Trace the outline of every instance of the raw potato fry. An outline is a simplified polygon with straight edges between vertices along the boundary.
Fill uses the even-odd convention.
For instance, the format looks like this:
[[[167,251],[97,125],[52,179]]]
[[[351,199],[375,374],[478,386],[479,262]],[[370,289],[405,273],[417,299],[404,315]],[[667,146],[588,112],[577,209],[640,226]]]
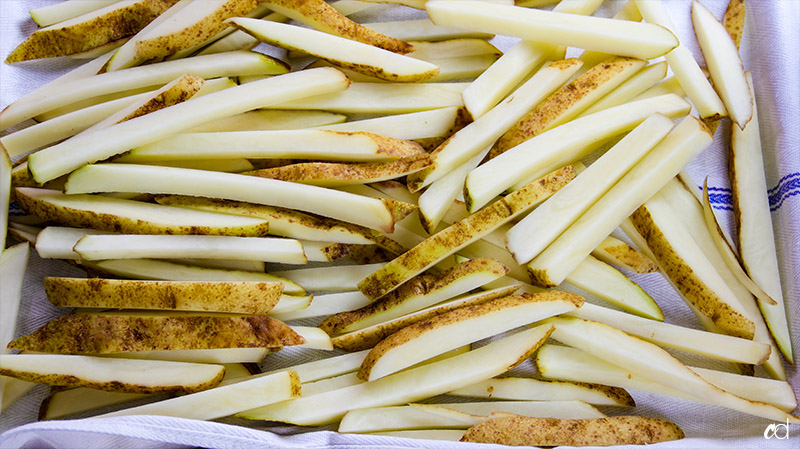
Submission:
[[[21,187],[16,189],[16,198],[22,209],[45,220],[51,220],[70,226],[85,227],[107,231],[147,234],[200,234],[246,236],[260,236],[266,234],[268,227],[268,221],[249,217],[240,217],[217,213],[199,211],[115,198],[92,195],[66,195],[58,191],[33,188]]]
[[[437,362],[417,367],[374,381],[315,395],[307,396],[291,401],[241,413],[236,416],[251,419],[270,420],[305,425],[320,425],[338,420],[349,410],[363,408],[401,404],[442,393],[504,372],[522,362],[542,344],[552,330],[552,326],[541,326],[536,328],[520,332],[475,350]]]
[[[294,312],[307,308],[313,299],[313,295],[303,296],[282,295],[278,302],[268,314],[274,318],[276,314]]]
[[[684,43],[680,43],[675,49],[667,53],[665,57],[680,84],[703,119],[715,119],[724,116],[727,112],[724,105],[702,71],[688,48]],[[659,25],[674,32],[675,27],[664,5],[661,0],[635,0],[636,5],[646,22]]]
[[[305,290],[295,283],[284,278],[264,273],[236,270],[217,269],[194,266],[166,261],[149,259],[127,259],[125,260],[106,260],[97,262],[87,263],[90,268],[104,272],[128,278],[179,281],[223,281],[240,282],[244,281],[257,282],[280,282],[284,284],[284,294],[306,294]]]
[[[204,78],[210,78],[251,74],[281,74],[287,72],[287,68],[281,61],[253,52],[239,51],[193,58],[186,60],[164,62],[117,72],[83,77],[61,82],[55,85],[48,85],[15,102],[0,113],[0,128],[5,129],[40,114],[84,99],[117,92],[165,84],[187,73]]]
[[[460,308],[408,326],[390,335],[373,348],[364,361],[358,373],[359,379],[371,381],[388,375],[447,351],[539,320],[575,309],[583,304],[583,298],[577,295],[563,292],[546,292],[542,294],[510,296],[491,300],[481,304]]]
[[[728,171],[731,185],[734,213],[738,230],[738,245],[742,264],[749,276],[779,304],[773,307],[759,300],[759,306],[779,349],[786,359],[792,363],[794,359],[786,314],[786,310],[780,278],[774,232],[772,227],[769,200],[766,194],[766,183],[757,108],[754,103],[753,118],[744,129],[731,128],[731,139]],[[752,78],[748,72],[748,83],[754,93]]]
[[[725,28],[708,9],[696,0],[692,3],[692,20],[699,45],[703,53],[715,89],[719,94],[727,110],[730,117],[741,129],[751,120],[753,112],[753,96],[748,85],[742,61],[739,55],[737,46]]]
[[[410,177],[408,182],[410,191],[417,191],[444,176],[482,151],[499,137],[528,110],[569,78],[580,66],[580,62],[574,59],[568,59],[547,64],[504,101],[451,136],[432,152],[433,164],[422,171]]]
[[[491,39],[495,35],[488,33],[484,33],[458,28],[442,27],[433,24],[429,18],[424,19],[391,21],[364,23],[363,26],[388,36],[407,41],[421,41],[436,42],[450,39],[469,38]]]
[[[553,287],[559,285],[575,267],[627,217],[672,178],[690,161],[711,143],[712,137],[706,127],[698,120],[690,116],[680,123],[652,150],[627,173],[600,199],[551,244],[528,264],[528,270],[533,284],[542,287]]]
[[[84,164],[102,160],[137,146],[143,145],[203,123],[285,100],[346,89],[350,83],[342,74],[334,69],[318,69],[292,73],[224,90],[190,100],[98,131],[73,138],[36,153],[29,158],[29,168],[36,182],[44,182],[68,173]]]
[[[64,56],[87,51],[105,44],[134,34],[178,1],[176,0],[125,0],[51,26],[37,30],[15,49],[6,59],[5,63],[14,63],[28,60]]]
[[[434,305],[470,291],[504,275],[508,270],[505,266],[491,259],[473,259],[457,265],[441,273],[424,273],[413,278],[399,288],[377,300],[359,309],[337,313],[322,321],[319,326],[331,335],[354,331],[392,320]]]
[[[664,55],[679,45],[678,39],[667,29],[649,24],[560,13],[496,4],[488,2],[445,1],[427,4],[426,8],[433,22],[438,25],[468,28],[486,32],[494,32],[539,42],[571,46],[642,59],[649,59]]]
[[[435,65],[439,68],[439,72],[434,76],[425,80],[428,82],[438,82],[467,79],[476,77],[482,73],[497,60],[499,56],[494,54],[481,54],[477,55],[453,57],[454,58],[429,58],[424,60]],[[353,82],[370,82],[375,83],[386,82],[379,78],[355,72],[349,69],[340,68]],[[322,60],[319,60],[308,66],[308,68],[330,66],[334,65]]]
[[[43,27],[68,20],[119,2],[119,0],[68,0],[59,3],[53,4],[38,8],[29,10],[29,14],[33,20],[38,26]]]
[[[339,132],[367,132],[377,134],[396,139],[421,139],[448,136],[458,117],[460,107],[445,107],[428,111],[414,112],[406,114],[400,114],[356,121],[319,126],[319,128]]]
[[[723,24],[726,30],[730,35],[733,40],[737,50],[739,49],[744,29],[746,14],[746,5],[745,0],[730,0],[730,1],[723,17]]]
[[[366,276],[384,265],[384,263],[377,263],[366,265],[345,265],[325,267],[303,268],[294,270],[278,271],[272,271],[273,275],[287,278],[298,284],[303,286],[307,291],[356,291],[358,282]]]
[[[330,338],[327,333],[316,327],[302,326],[290,326],[292,330],[293,330],[305,340],[305,343],[296,346],[298,347],[330,351],[334,349]]]
[[[529,112],[522,117],[501,136],[494,145],[489,157],[493,158],[535,136],[569,121],[642,69],[647,62],[634,58],[612,57],[599,63],[580,76],[545,99]]]
[[[80,239],[73,249],[85,260],[160,258],[179,258],[188,257],[217,259],[256,260],[292,264],[306,264],[308,260],[304,253],[302,244],[298,240],[278,238],[195,235],[119,235],[88,235]]]
[[[342,123],[348,119],[345,115],[320,111],[294,111],[266,110],[260,109],[246,112],[212,122],[187,130],[186,133],[243,131],[300,129],[327,126]]]
[[[411,45],[399,39],[389,37],[349,19],[344,14],[337,11],[334,6],[327,3],[323,0],[265,0],[268,7],[275,11],[323,32],[371,45],[390,51],[402,54],[408,53],[414,49]]]
[[[332,163],[313,162],[296,164],[273,168],[250,171],[242,174],[326,187],[334,187],[342,185],[372,183],[397,178],[411,174],[423,169],[430,164],[430,157],[424,154],[406,157],[390,162],[384,162],[360,164]]]
[[[631,407],[635,406],[633,398],[623,389],[604,385],[572,382],[564,382],[515,377],[501,377],[487,380],[464,387],[450,391],[449,395],[477,398],[488,398],[512,400],[529,400],[544,401],[579,400],[593,405],[622,406]]]
[[[561,342],[590,353],[608,362],[625,367],[632,372],[697,398],[703,401],[764,418],[782,422],[788,419],[790,423],[800,423],[800,419],[768,404],[747,400],[726,392],[708,383],[664,350],[652,344],[628,335],[621,331],[604,324],[572,318],[552,318],[548,320],[557,327],[552,337]]]
[[[239,348],[279,348],[285,345],[296,345],[304,343],[302,337],[281,322],[267,316],[205,316],[201,315],[169,316],[151,315],[147,316],[72,314],[54,319],[33,333],[19,338],[9,343],[9,348],[30,351],[54,353],[103,354],[125,352],[190,349]],[[133,334],[128,331],[132,326],[139,331]]]
[[[646,255],[630,245],[610,235],[592,251],[592,255],[602,261],[620,268],[624,268],[640,274],[658,272],[658,266]]]
[[[257,0],[206,0],[202,2],[192,2],[184,7],[169,20],[154,27],[138,38],[135,43],[132,61],[117,60],[118,54],[112,60],[117,69],[137,65],[143,61],[156,60],[169,56],[179,51],[203,42],[227,28],[226,19],[248,14],[258,5]]]
[[[466,306],[480,304],[489,300],[510,295],[518,289],[516,284],[459,297],[398,318],[377,324],[355,331],[335,336],[332,340],[334,347],[350,351],[358,351],[373,347],[383,339],[402,328],[422,320]]]
[[[689,112],[690,104],[675,95],[665,95],[622,105],[576,119],[545,132],[513,148],[483,164],[469,174],[465,183],[465,198],[469,211],[475,211],[504,190],[519,183],[536,176],[540,176],[556,168],[584,157],[601,142],[609,138],[634,128],[654,113],[660,113],[671,118],[681,117]]]
[[[0,212],[0,252],[5,249],[6,237],[8,226],[8,214],[11,196],[12,180],[12,165],[9,156],[4,147],[0,146],[0,209],[3,209]]]
[[[282,130],[182,133],[136,148],[116,160],[116,162],[130,162],[190,159],[218,159],[234,157],[261,159],[282,159],[287,158],[341,161],[372,162],[397,160],[403,157],[424,154],[422,148],[414,142],[390,138],[376,134],[361,132],[341,132],[325,130]]]
[[[231,415],[252,408],[283,401],[300,396],[301,386],[296,373],[292,371],[288,371],[239,382],[209,390],[106,414],[98,416],[103,417],[134,415],[160,415],[194,419],[209,420]]]
[[[131,393],[175,393],[184,394],[197,392],[217,386],[223,377],[225,370],[222,365],[194,364],[145,360],[129,360],[75,355],[33,354],[0,355],[0,375],[12,376],[22,380],[56,386],[88,387],[108,391]]]
[[[370,302],[364,295],[357,291],[355,292],[346,292],[321,295],[315,295],[309,305],[302,309],[290,312],[278,313],[273,312],[269,315],[282,321],[296,320],[314,317],[328,316],[343,311],[354,310],[368,305]]]
[[[647,66],[632,76],[615,89],[604,96],[593,104],[578,116],[587,115],[634,100],[638,96],[661,81],[667,75],[668,65],[664,60]]]
[[[752,340],[756,326],[737,297],[720,275],[695,241],[685,225],[679,221],[674,208],[670,206],[664,196],[658,193],[635,211],[631,216],[634,225],[646,242],[647,247],[652,251],[664,274],[681,294],[705,326],[720,330],[727,334]]]
[[[681,439],[685,436],[682,430],[672,422],[663,419],[635,416],[621,416],[580,420],[560,420],[549,418],[535,418],[509,414],[491,414],[489,420],[474,426],[467,431],[460,441],[502,444],[516,446],[605,446],[628,444],[650,444]]]
[[[250,314],[266,314],[277,304],[283,290],[283,283],[248,282],[154,281],[134,280],[92,279],[46,277],[44,283],[48,300],[57,307],[178,310],[239,313]]]
[[[722,334],[688,328],[638,317],[586,302],[580,309],[566,314],[570,316],[604,323],[643,339],[659,345],[722,360],[740,363],[759,365],[765,362],[770,353],[769,345],[755,341]]]
[[[233,18],[230,23],[264,42],[291,50],[299,50],[323,59],[338,66],[390,81],[401,82],[419,82],[432,77],[438,73],[438,67],[430,63],[401,55],[380,48],[332,35],[291,25],[246,18]]]
[[[655,114],[644,121],[604,154],[588,168],[580,173],[574,181],[558,192],[508,230],[506,234],[506,245],[518,263],[524,264],[539,255],[597,202],[601,200],[627,172],[648,155],[655,146],[664,139],[674,126],[671,119],[659,114]]]
[[[153,351],[124,352],[104,354],[104,356],[126,359],[157,360],[182,362],[191,363],[208,363],[217,364],[240,363],[261,363],[267,355],[277,351],[277,348],[219,348],[216,349],[161,350]]]
[[[415,206],[389,200],[378,200],[325,188],[282,181],[243,175],[168,167],[160,167],[129,164],[107,164],[87,165],[71,174],[65,188],[68,194],[98,192],[130,192],[186,195],[245,201],[273,206],[288,207],[337,219],[384,232],[392,232],[395,223],[414,210]]]
[[[346,113],[397,114],[416,112],[448,107],[460,107],[464,105],[461,93],[469,83],[353,83],[345,91],[327,95],[322,95],[276,104],[271,108],[299,110],[322,110]]]
[[[392,291],[414,276],[424,271],[439,262],[447,256],[456,252],[501,225],[526,212],[556,192],[574,178],[574,168],[567,166],[537,180],[527,185],[523,188],[497,201],[490,206],[454,224],[430,237],[373,273],[359,283],[359,290],[371,299],[376,299]]]

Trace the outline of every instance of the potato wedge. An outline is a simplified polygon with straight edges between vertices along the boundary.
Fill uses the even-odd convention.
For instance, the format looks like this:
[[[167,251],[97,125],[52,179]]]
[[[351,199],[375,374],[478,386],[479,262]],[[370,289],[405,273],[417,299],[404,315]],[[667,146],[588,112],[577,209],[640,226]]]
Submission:
[[[658,272],[658,266],[646,255],[627,243],[612,236],[609,236],[592,251],[592,255],[600,260],[620,268],[627,269],[639,274]]]
[[[244,282],[158,281],[68,278],[46,277],[44,283],[47,298],[54,306],[61,307],[177,310],[239,313],[250,314],[266,314],[277,304],[283,290],[283,283],[253,282]]]
[[[561,420],[549,418],[535,418],[509,414],[492,414],[489,420],[471,427],[462,438],[461,442],[472,442],[502,444],[516,446],[604,446],[630,444],[650,444],[681,439],[685,436],[682,430],[672,422],[663,419],[637,416],[623,416],[578,420]]]
[[[730,1],[723,17],[723,25],[732,38],[737,49],[739,49],[744,29],[746,14],[745,0],[730,0]]]
[[[532,295],[527,294],[510,296],[495,299],[476,305],[460,308],[410,325],[387,337],[372,349],[365,359],[358,373],[359,379],[372,381],[388,375],[447,351],[539,320],[575,309],[583,304],[583,300],[580,296],[564,292],[546,292]]]
[[[52,320],[33,333],[10,342],[8,348],[29,351],[54,353],[99,354],[159,350],[233,348],[275,348],[287,345],[298,345],[304,342],[302,338],[282,322],[266,316],[162,316],[154,315],[146,316],[70,314]],[[136,328],[137,332],[129,332],[130,328]]]
[[[75,355],[53,354],[16,354],[14,355],[0,355],[0,375],[11,376],[22,380],[55,386],[88,387],[108,391],[131,393],[171,393],[186,394],[209,389],[218,385],[222,379],[225,371],[224,367],[219,365],[143,360],[131,360]]]

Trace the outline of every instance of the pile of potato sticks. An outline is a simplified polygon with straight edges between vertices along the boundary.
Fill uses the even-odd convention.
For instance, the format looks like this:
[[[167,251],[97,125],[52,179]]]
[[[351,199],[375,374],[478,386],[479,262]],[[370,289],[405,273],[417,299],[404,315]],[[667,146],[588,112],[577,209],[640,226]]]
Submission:
[[[676,37],[661,2],[628,1],[611,21],[590,17],[602,1],[564,0],[548,12],[528,5],[440,0],[410,6],[428,10],[430,20],[359,25],[345,17],[371,5],[357,2],[247,1],[98,1],[96,11],[63,10],[79,16],[46,28],[48,8],[31,14],[43,27],[9,56],[8,62],[69,55],[91,61],[7,107],[0,116],[3,129],[33,119],[39,123],[0,138],[8,158],[2,172],[10,196],[29,216],[11,216],[9,235],[34,244],[40,257],[65,259],[87,270],[93,278],[47,278],[44,285],[51,304],[76,310],[12,342],[29,243],[16,244],[3,252],[3,344],[25,353],[0,357],[4,409],[38,382],[55,386],[41,416],[55,419],[160,393],[176,397],[104,415],[147,414],[213,419],[229,416],[310,426],[339,423],[339,431],[531,445],[632,444],[682,438],[683,432],[669,421],[638,417],[607,417],[587,404],[631,406],[625,387],[707,402],[772,420],[798,422],[789,412],[797,406],[780,357],[792,355],[764,187],[754,95],[736,51],[744,21],[744,1],[732,1],[722,25],[698,2],[691,5],[695,31],[709,68],[705,72]],[[718,120],[731,116],[731,171],[739,233],[738,257],[682,167],[710,144]],[[663,273],[710,333],[665,324],[657,302],[618,270]],[[343,349],[352,353],[256,375],[253,362],[269,367],[269,353],[295,345],[319,349]],[[733,362],[740,375],[687,367],[657,345]],[[249,50],[262,41],[286,50],[288,58],[311,54],[316,60],[303,70]],[[530,357],[534,360],[541,378],[497,377]],[[524,39],[503,54],[484,40],[497,32]],[[427,405],[416,402],[441,395],[507,400]],[[557,287],[578,287],[618,307],[600,307]],[[91,28],[93,17],[112,21],[124,11],[126,27]],[[92,29],[92,39],[64,39],[65,24],[73,34]],[[619,226],[640,250],[609,235]],[[588,49],[577,58],[564,58],[565,46]],[[758,364],[774,379],[750,377]],[[371,114],[379,118],[345,121],[348,114]],[[544,431],[578,426],[582,432]]]

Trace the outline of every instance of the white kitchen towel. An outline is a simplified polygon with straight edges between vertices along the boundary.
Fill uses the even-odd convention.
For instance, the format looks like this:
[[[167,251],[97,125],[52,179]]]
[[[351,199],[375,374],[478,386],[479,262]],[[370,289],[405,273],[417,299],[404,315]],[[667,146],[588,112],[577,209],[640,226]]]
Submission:
[[[800,0],[748,0],[748,16],[741,50],[746,68],[753,72],[759,109],[768,187],[781,269],[783,291],[787,300],[796,358],[800,351],[800,210],[800,42]],[[35,423],[39,405],[47,394],[47,387],[38,387],[0,416],[0,448],[164,448],[187,447],[242,448],[252,447],[299,448],[329,448],[362,447],[389,448],[464,448],[464,444],[356,435],[340,435],[327,430],[274,428],[253,429],[226,424],[161,417],[132,417],[44,422]],[[603,408],[610,415],[634,414],[667,418],[679,424],[688,435],[685,440],[658,445],[665,448],[796,447],[800,444],[800,426],[791,426],[787,440],[781,430],[769,440],[763,436],[769,425],[779,424],[709,405],[633,391],[638,407],[627,410]],[[82,272],[61,262],[42,260],[32,255],[26,279],[17,334],[30,333],[60,312],[46,301],[41,280],[47,275],[81,276]],[[0,65],[0,107],[6,106],[27,92],[77,65],[76,60],[62,59]],[[698,184],[709,175],[716,212],[726,226],[731,225],[726,153],[727,125],[723,122],[711,147],[689,165],[688,170]],[[0,56],[5,56],[36,27],[27,15],[28,9],[55,2],[51,0],[0,0]],[[699,328],[697,320],[659,274],[631,276],[659,302],[669,322]],[[678,36],[688,44],[698,59],[702,57],[695,43],[689,15],[691,0],[663,0],[676,24]],[[398,6],[379,5],[367,13],[359,13],[371,21],[421,17],[421,12]],[[324,356],[324,351],[282,351],[267,358],[268,366],[276,368]],[[796,366],[787,366],[787,372],[796,395],[800,395],[800,375]],[[607,0],[597,15],[610,16],[624,3],[619,0]],[[720,18],[728,0],[705,0],[705,4]],[[492,41],[501,49],[508,49],[516,39],[497,37]],[[676,356],[694,364],[709,364],[701,359],[675,352]]]

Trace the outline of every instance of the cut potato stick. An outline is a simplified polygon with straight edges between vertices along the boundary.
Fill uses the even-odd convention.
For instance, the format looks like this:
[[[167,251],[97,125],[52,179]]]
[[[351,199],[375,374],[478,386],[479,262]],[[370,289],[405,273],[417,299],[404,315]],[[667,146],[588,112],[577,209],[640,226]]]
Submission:
[[[270,315],[282,321],[296,320],[317,317],[328,316],[337,313],[358,309],[371,303],[364,295],[359,292],[355,291],[320,295],[315,295],[308,307],[293,312],[277,313],[270,313]]]
[[[39,384],[24,381],[14,378],[3,376],[0,379],[0,388],[2,388],[2,392],[0,392],[0,412],[3,412]]]
[[[658,266],[647,256],[630,245],[612,236],[608,236],[605,240],[598,245],[592,252],[593,256],[602,261],[620,268],[627,269],[640,274],[658,272]]]
[[[546,131],[569,121],[604,96],[642,69],[647,62],[635,58],[611,57],[602,61],[571,82],[555,92],[522,117],[497,140],[490,154],[492,158]]]
[[[552,330],[551,326],[543,326],[518,333],[478,349],[437,362],[410,369],[381,379],[291,401],[238,414],[239,417],[295,423],[301,425],[319,425],[340,419],[348,410],[400,404],[432,396],[500,374],[515,366],[526,358],[542,344]]]
[[[305,294],[305,290],[297,284],[287,279],[270,274],[247,271],[218,269],[200,267],[160,260],[144,259],[127,259],[123,260],[109,260],[87,263],[90,268],[128,278],[179,281],[202,281],[259,282],[280,282],[284,284],[284,294]]]
[[[384,322],[355,331],[335,336],[332,340],[335,347],[349,351],[357,351],[373,347],[389,335],[409,325],[458,308],[482,303],[492,299],[506,296],[511,294],[520,287],[516,285],[497,288],[456,298],[446,302]]]
[[[684,43],[680,43],[676,48],[666,54],[666,59],[673,72],[693,104],[697,109],[701,118],[718,118],[727,114],[725,106],[705,76],[688,47]],[[656,24],[674,32],[675,28],[670,16],[661,0],[635,0],[636,5],[647,23]]]
[[[240,217],[210,212],[198,211],[115,198],[91,195],[66,195],[57,191],[43,189],[19,187],[16,191],[16,198],[22,208],[32,214],[44,219],[58,222],[69,226],[97,228],[101,230],[145,234],[179,234],[200,233],[221,235],[260,236],[266,234],[269,224],[264,220],[248,217]]]
[[[687,113],[690,107],[689,103],[675,95],[665,95],[622,105],[576,119],[538,135],[494,158],[470,172],[465,183],[465,197],[469,211],[475,211],[504,190],[519,182],[548,172],[559,166],[575,161],[586,155],[601,142],[609,138],[634,128],[654,113],[660,113],[672,118],[680,117]]]
[[[731,0],[728,5],[723,18],[723,23],[724,27],[733,40],[737,50],[739,49],[743,33],[745,22],[746,13],[745,0]]]
[[[368,244],[378,241],[385,245],[388,239],[381,237],[376,231],[337,220],[312,215],[289,209],[239,202],[180,196],[158,196],[155,201],[162,204],[222,213],[255,217],[270,221],[270,234],[286,237],[307,240],[353,244]],[[392,250],[399,249],[388,246]]]
[[[703,208],[705,221],[711,235],[713,242],[717,247],[725,262],[740,283],[746,287],[760,302],[768,306],[776,306],[778,303],[766,293],[747,275],[740,263],[731,250],[728,242],[722,233],[721,228],[712,208],[709,197],[708,186],[708,178],[706,177],[703,187]]]
[[[626,174],[600,199],[539,255],[528,264],[529,273],[534,284],[543,287],[551,287],[559,285],[574,268],[628,216],[672,178],[691,160],[711,143],[712,138],[707,128],[698,120],[690,116],[677,125],[656,147]]]
[[[741,338],[678,326],[646,319],[592,304],[586,303],[582,308],[566,314],[575,317],[604,323],[661,346],[672,348],[716,359],[740,363],[758,365],[764,362],[770,353],[769,346],[765,344]]]
[[[360,351],[321,359],[260,374],[254,375],[260,377],[279,372],[289,371],[290,370],[296,372],[300,380],[304,384],[309,384],[316,381],[338,377],[350,373],[355,378],[354,374],[358,369],[368,351]]]
[[[203,267],[256,272],[264,272],[266,268],[266,264],[262,261],[252,260],[213,259],[212,259],[185,258],[181,259],[171,259],[172,262],[181,263]]]
[[[439,67],[438,73],[434,76],[426,80],[426,82],[438,82],[467,79],[476,77],[482,73],[497,60],[499,56],[495,54],[478,54],[480,55],[463,56],[448,58],[429,58],[424,60]],[[363,74],[344,68],[340,68],[353,82],[366,82],[375,83],[386,82],[378,78]],[[308,68],[333,65],[325,61],[320,60],[308,66]]]
[[[646,90],[634,98],[633,101],[672,93],[682,97],[686,97],[686,93],[681,86],[679,80],[674,76],[670,76],[663,81]]]
[[[120,162],[129,162],[189,159],[225,159],[233,157],[279,159],[289,158],[340,161],[353,161],[366,162],[389,161],[423,153],[422,147],[413,142],[389,138],[375,134],[360,132],[353,133],[322,130],[280,130],[182,133],[136,148],[115,161]]]
[[[268,314],[274,318],[278,318],[275,315],[295,312],[306,309],[310,304],[313,299],[313,295],[303,296],[281,295],[280,299],[277,304],[272,308]]]
[[[34,22],[40,27],[44,27],[68,20],[105,7],[120,1],[118,0],[92,0],[88,1],[82,0],[69,0],[63,2],[49,5],[29,10],[29,13]]]
[[[356,291],[358,282],[369,274],[373,272],[384,265],[383,263],[377,263],[366,265],[345,265],[326,267],[305,268],[293,270],[279,271],[272,271],[273,275],[287,278],[300,285],[309,291]]]
[[[9,348],[30,351],[54,353],[101,354],[142,351],[190,349],[241,348],[279,348],[285,345],[298,345],[304,342],[300,336],[283,323],[267,316],[206,316],[200,315],[170,316],[148,315],[137,316],[113,315],[70,314],[52,320],[33,333],[19,338],[9,343]],[[134,335],[128,331],[132,326],[139,330]]]
[[[698,1],[694,1],[692,5],[692,21],[697,40],[702,52],[715,89],[719,94],[731,118],[741,129],[752,119],[754,99],[747,82],[742,61],[739,55],[736,44],[725,28],[707,8]]]
[[[667,278],[684,298],[707,329],[711,325],[729,335],[749,339],[753,338],[755,325],[740,301],[695,240],[687,227],[676,217],[676,209],[670,206],[664,195],[659,192],[634,212],[631,216],[634,225],[646,242],[647,247],[654,253],[656,261]]]
[[[359,164],[333,163],[314,162],[294,164],[280,167],[250,171],[242,174],[326,187],[334,187],[342,185],[372,183],[397,178],[418,172],[430,164],[430,157],[424,154],[397,159],[396,161]]]
[[[57,24],[37,30],[11,52],[4,62],[11,63],[35,59],[58,57],[83,52],[136,33],[163,12],[172,6],[177,0],[126,0],[94,10]]]
[[[323,0],[302,1],[298,0],[267,0],[266,3],[270,9],[322,32],[349,39],[397,53],[404,54],[412,51],[413,47],[402,40],[384,35],[374,30],[348,19],[346,15],[336,10],[334,6],[327,3]]]
[[[668,65],[664,60],[645,67],[620,85],[597,101],[579,115],[580,116],[592,114],[592,113],[632,101],[645,91],[660,82],[667,75]]]
[[[399,371],[429,358],[464,345],[552,316],[572,310],[583,305],[583,300],[580,296],[563,292],[546,292],[533,295],[517,295],[494,299],[481,304],[457,309],[408,326],[387,337],[372,349],[365,359],[358,373],[359,379],[372,381]]]
[[[367,433],[367,435],[415,439],[427,440],[450,441],[456,442],[460,441],[466,430],[456,429],[425,429],[423,430],[411,430],[391,431]],[[414,1],[412,0],[392,0],[395,1]]]
[[[429,18],[422,19],[363,23],[364,26],[385,35],[406,41],[424,41],[435,42],[452,39],[469,38],[489,39],[495,36],[493,34],[474,31],[458,28],[445,27],[434,25]]]
[[[386,232],[392,232],[395,222],[411,212],[413,206],[388,200],[378,200],[325,188],[251,176],[168,167],[160,167],[129,164],[98,164],[85,166],[71,174],[64,190],[71,194],[107,191],[172,194],[209,197],[291,208],[314,213]]]
[[[742,265],[754,282],[764,289],[778,305],[771,306],[763,301],[759,301],[759,307],[780,351],[790,363],[794,361],[786,316],[786,311],[780,277],[774,232],[772,227],[769,201],[766,191],[766,183],[757,110],[754,103],[753,118],[744,129],[732,128],[729,158],[729,172],[733,201],[734,213],[738,227],[738,244]],[[753,92],[752,78],[748,72],[748,82]]]
[[[580,420],[570,419],[533,418],[510,414],[498,414],[491,415],[490,419],[468,429],[461,440],[466,442],[493,443],[513,445],[562,446],[588,446],[593,445],[604,446],[630,444],[650,444],[681,439],[685,437],[684,433],[677,425],[665,419],[635,416],[620,416]]]
[[[295,111],[265,110],[261,109],[246,112],[189,129],[186,133],[245,131],[301,129],[332,125],[342,123],[348,118],[344,115],[321,111]]]
[[[349,256],[350,250],[350,246],[346,244],[326,242],[306,241],[299,241],[302,247],[302,250],[308,262],[331,262]]]
[[[228,22],[264,42],[291,50],[298,50],[326,60],[338,66],[383,79],[398,82],[408,82],[423,81],[437,74],[438,67],[430,63],[398,54],[370,45],[317,31],[286,24],[246,18],[233,18]]]
[[[218,349],[198,349],[176,350],[166,350],[125,352],[102,354],[103,356],[124,359],[158,360],[194,363],[209,363],[216,364],[239,363],[261,363],[268,354],[275,352],[278,348],[220,348]]]
[[[416,112],[449,107],[460,107],[464,105],[461,93],[469,83],[352,83],[347,90],[333,94],[321,95],[277,104],[269,107],[278,109],[303,110],[322,110],[346,113],[390,114],[398,114]]]
[[[771,420],[782,421],[789,419],[790,423],[798,423],[800,419],[768,404],[747,400],[726,392],[708,383],[664,350],[653,344],[628,335],[621,331],[604,324],[572,318],[552,318],[548,320],[556,325],[556,330],[552,336],[561,342],[590,353],[602,359],[619,366],[624,366],[632,372],[707,402]]]
[[[331,338],[322,330],[316,327],[302,326],[290,326],[292,330],[293,330],[305,340],[306,342],[295,346],[302,348],[305,348],[330,351],[334,349],[332,343]]]
[[[298,240],[277,238],[194,235],[119,235],[87,235],[79,240],[73,249],[85,260],[160,258],[179,258],[184,257],[243,260],[260,260],[272,262],[294,264],[303,264],[308,263],[301,244]]]
[[[230,173],[239,173],[252,170],[256,168],[250,161],[244,158],[233,158],[229,159],[219,159],[201,160],[203,159],[189,160],[161,161],[144,161],[139,163],[143,165],[157,165],[171,167],[223,172]]]
[[[431,274],[427,273],[420,274],[389,294],[359,309],[335,314],[322,321],[319,326],[331,335],[339,334],[358,330],[392,320],[434,305],[468,292],[502,276],[508,271],[506,267],[491,259],[482,258],[469,260],[440,273]]]
[[[44,282],[47,298],[54,306],[61,307],[178,310],[240,313],[249,314],[266,314],[277,304],[283,290],[283,283],[251,282],[210,282],[92,279],[47,277]]]
[[[29,168],[36,182],[44,182],[70,172],[88,162],[93,162],[113,156],[133,147],[140,146],[203,123],[273,103],[295,98],[345,89],[350,82],[334,69],[319,69],[294,73],[228,89],[192,99],[164,110],[158,111],[91,133],[76,137],[33,154],[29,160]],[[65,158],[65,151],[71,157]],[[149,130],[144,134],[143,129]]]
[[[564,186],[574,178],[574,169],[570,166],[558,170],[497,201],[490,206],[454,224],[432,236],[387,264],[360,282],[359,289],[369,298],[376,299],[390,292],[411,278],[427,269],[503,224],[528,211]]]
[[[523,264],[537,256],[562,235],[567,229],[608,192],[660,142],[673,128],[672,120],[660,114],[655,114],[644,121],[589,167],[578,175],[575,180],[559,191],[515,225],[506,233],[506,245],[518,263]]]
[[[4,147],[0,143],[0,209],[3,209],[0,213],[0,252],[5,249],[6,235],[8,228],[8,214],[11,197],[12,179],[12,165],[8,154]]]
[[[210,420],[234,414],[241,411],[282,401],[299,396],[301,387],[296,373],[289,371],[244,381],[193,394],[102,415],[98,417],[124,416],[129,415],[157,415]]]
[[[509,98],[457,132],[432,152],[433,165],[414,175],[409,179],[410,190],[415,191],[439,179],[479,153],[498,138],[514,123],[537,103],[568,79],[580,66],[579,61],[572,59],[548,63],[516,91]]]
[[[0,374],[17,378],[22,380],[56,386],[90,387],[107,391],[131,393],[191,393],[215,387],[222,380],[225,369],[219,365],[198,364],[145,360],[131,360],[60,354],[17,354],[0,356]]]
[[[622,388],[612,387],[596,384],[551,381],[516,377],[504,377],[491,379],[450,391],[448,395],[478,398],[486,398],[512,400],[561,401],[570,401],[579,400],[593,405],[620,406],[631,407],[635,405],[633,398]]]
[[[581,401],[493,401],[485,402],[445,403],[427,404],[413,403],[409,405],[370,408],[350,411],[342,419],[337,430],[341,433],[366,433],[385,432],[395,430],[404,430],[438,428],[447,429],[453,428],[464,429],[486,419],[493,412],[513,413],[528,416],[569,419],[581,419],[598,418],[606,416],[595,408]]]
[[[153,86],[166,83],[186,73],[190,73],[203,78],[210,78],[251,74],[277,74],[286,73],[286,67],[278,61],[258,53],[242,51],[199,57],[184,60],[164,62],[117,72],[97,75],[91,77],[72,80],[44,89],[15,102],[0,114],[0,128],[7,128],[44,112],[90,97],[142,87]]]
[[[559,45],[565,45],[643,59],[649,59],[664,55],[679,45],[678,39],[667,29],[649,24],[545,11],[483,2],[469,3],[462,1],[445,0],[445,3],[427,4],[426,8],[433,22],[438,25],[463,27],[491,33],[495,32],[528,40]]]
[[[7,135],[0,138],[0,142],[6,149],[11,157],[17,156],[51,143],[70,137],[81,132],[123,108],[150,97],[152,93],[147,92],[103,102],[54,117],[45,121]],[[208,80],[197,94],[209,93],[237,85],[234,81],[227,77],[223,78]]]
[[[387,116],[356,121],[319,126],[319,128],[339,132],[365,132],[377,134],[387,137],[398,139],[419,139],[446,136],[455,123],[460,109],[456,107],[446,107],[432,110]]]
[[[15,336],[17,320],[21,301],[25,273],[29,255],[29,243],[20,243],[9,248],[0,250],[0,275],[3,281],[0,287],[0,354],[6,354],[10,352],[6,346]],[[3,388],[3,381],[0,379],[0,388]]]

